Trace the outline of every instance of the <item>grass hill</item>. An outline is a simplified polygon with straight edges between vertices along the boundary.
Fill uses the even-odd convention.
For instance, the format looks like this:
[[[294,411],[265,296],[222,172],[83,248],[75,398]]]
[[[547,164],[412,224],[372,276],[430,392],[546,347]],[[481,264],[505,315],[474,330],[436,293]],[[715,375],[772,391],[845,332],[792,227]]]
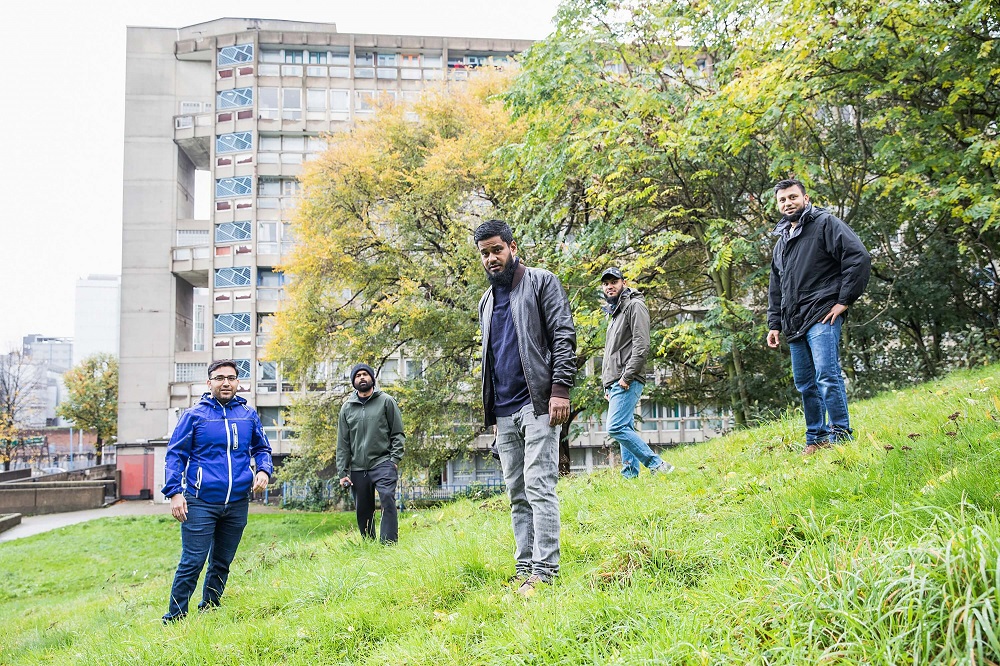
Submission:
[[[806,458],[800,457],[802,416],[668,453],[676,473],[628,482],[612,471],[561,481],[562,570],[557,582],[525,601],[504,585],[512,570],[512,536],[505,498],[458,502],[447,507],[403,514],[398,547],[359,543],[350,514],[253,514],[221,608],[164,628],[160,623],[180,545],[177,524],[167,518],[104,519],[0,545],[0,662],[15,664],[663,664],[986,664],[1000,662],[1000,521],[1000,381],[994,366],[852,405],[857,441]]]

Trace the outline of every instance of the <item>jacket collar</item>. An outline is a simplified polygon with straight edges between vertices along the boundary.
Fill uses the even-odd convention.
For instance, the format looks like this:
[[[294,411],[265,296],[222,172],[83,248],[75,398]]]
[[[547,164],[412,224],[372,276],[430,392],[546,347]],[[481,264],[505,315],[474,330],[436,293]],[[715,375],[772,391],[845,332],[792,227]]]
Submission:
[[[229,402],[224,405],[215,399],[209,390],[203,393],[200,402],[216,410],[220,410],[224,408],[230,408],[235,405],[247,405],[247,400],[241,396],[235,394]]]
[[[365,404],[373,399],[382,392],[376,387],[372,394],[364,401],[362,401],[358,394],[357,390],[352,391],[349,398],[348,402],[351,402],[359,404]]]
[[[517,287],[526,272],[526,266],[518,258],[518,262],[514,272],[514,276],[512,281],[511,288],[512,292]]]
[[[617,312],[623,308],[625,303],[638,293],[630,287],[626,287],[621,293],[613,308],[606,300],[602,308],[605,313],[613,317]]]
[[[772,232],[773,235],[784,236],[789,235],[791,228],[791,221],[784,217],[783,216]],[[814,210],[814,206],[810,203],[804,210],[799,220],[800,224],[796,226],[800,227],[804,226],[812,220]]]

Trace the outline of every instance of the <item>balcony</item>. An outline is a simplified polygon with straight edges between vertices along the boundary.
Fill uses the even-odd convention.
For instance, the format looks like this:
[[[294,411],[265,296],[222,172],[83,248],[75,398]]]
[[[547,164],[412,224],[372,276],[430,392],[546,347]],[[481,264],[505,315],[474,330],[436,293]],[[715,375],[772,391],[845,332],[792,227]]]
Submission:
[[[207,288],[209,283],[209,274],[211,266],[211,253],[209,225],[209,221],[184,220],[178,222],[175,244],[171,251],[171,269],[173,274],[195,287]]]
[[[208,104],[209,112],[203,113],[174,116],[174,141],[198,169],[209,169],[210,161],[211,142],[214,131],[214,114],[209,111],[212,105]]]

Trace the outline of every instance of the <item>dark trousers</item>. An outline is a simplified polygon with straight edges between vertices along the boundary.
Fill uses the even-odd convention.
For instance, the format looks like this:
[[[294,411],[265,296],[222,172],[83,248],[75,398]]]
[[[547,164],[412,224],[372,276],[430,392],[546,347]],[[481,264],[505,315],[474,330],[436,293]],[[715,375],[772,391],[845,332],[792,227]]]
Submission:
[[[218,606],[228,578],[230,565],[235,555],[248,519],[249,497],[226,504],[211,504],[185,493],[188,509],[187,520],[181,524],[182,552],[171,590],[168,612],[163,619],[173,619],[187,614],[190,599],[196,587],[198,578],[208,558],[210,563],[205,577],[201,602],[198,608]]]
[[[355,502],[358,527],[362,536],[371,539],[375,538],[374,520],[375,508],[375,494],[377,490],[382,511],[382,517],[380,527],[380,541],[387,543],[395,543],[398,539],[398,519],[395,497],[398,480],[398,470],[389,460],[369,470],[351,471],[350,475]]]

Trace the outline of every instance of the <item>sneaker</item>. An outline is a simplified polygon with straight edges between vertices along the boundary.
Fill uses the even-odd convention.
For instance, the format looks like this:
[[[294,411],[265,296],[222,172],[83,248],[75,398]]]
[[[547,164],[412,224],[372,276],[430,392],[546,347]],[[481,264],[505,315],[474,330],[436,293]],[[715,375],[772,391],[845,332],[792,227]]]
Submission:
[[[808,456],[812,455],[823,449],[832,447],[829,441],[823,440],[806,446],[802,453],[803,456]]]
[[[675,469],[673,465],[665,461],[662,461],[661,464],[656,467],[650,469],[651,474],[657,475],[658,474],[667,474],[671,473]]]
[[[531,574],[521,585],[517,590],[517,594],[518,594],[525,598],[529,598],[537,592],[536,588],[541,585],[547,583],[541,577],[535,574]]]

